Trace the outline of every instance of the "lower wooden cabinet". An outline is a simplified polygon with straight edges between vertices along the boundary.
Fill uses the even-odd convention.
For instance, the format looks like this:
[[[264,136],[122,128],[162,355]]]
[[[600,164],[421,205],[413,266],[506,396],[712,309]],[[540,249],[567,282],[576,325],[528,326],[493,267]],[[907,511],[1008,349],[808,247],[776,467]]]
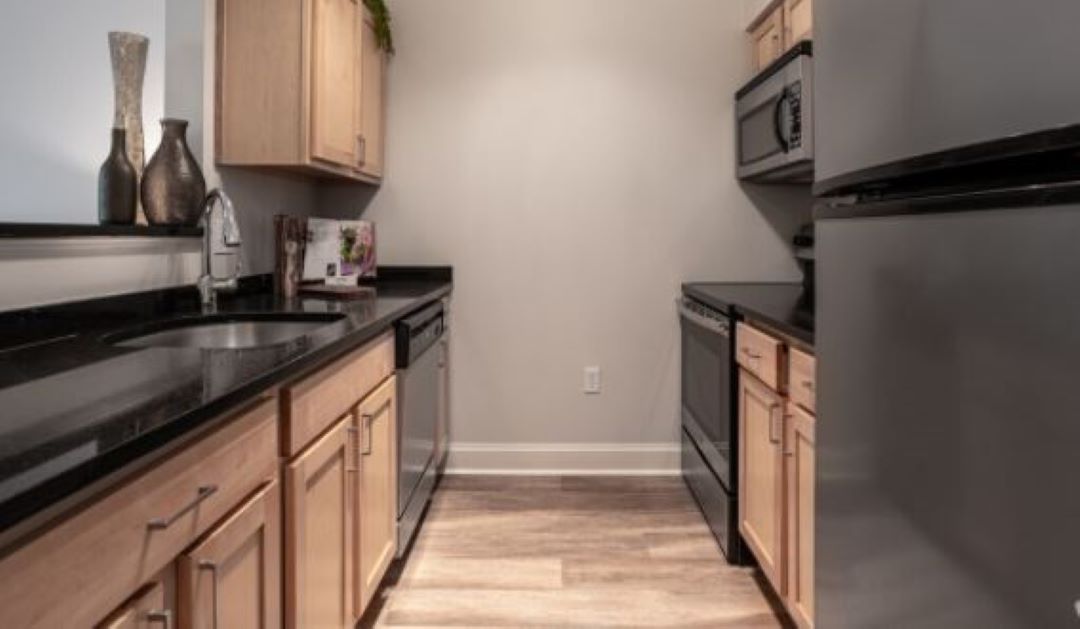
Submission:
[[[744,369],[739,372],[739,530],[757,559],[763,572],[780,595],[784,596],[784,538],[783,521],[784,505],[783,398]]]
[[[786,575],[787,579],[786,594],[787,607],[797,625],[805,629],[813,626],[814,610],[814,529],[815,455],[815,417],[796,405],[789,403],[785,416],[786,514]]]
[[[391,377],[360,403],[356,413],[360,449],[359,456],[359,479],[357,491],[355,562],[357,578],[354,587],[354,613],[357,620],[362,616],[396,554],[397,459],[396,454],[396,377]]]
[[[177,562],[179,627],[186,629],[215,629],[227,627],[231,629],[278,629],[281,625],[281,529],[280,486],[274,479],[240,506],[193,547],[181,555]]]
[[[350,557],[353,551],[354,478],[357,472],[352,428],[354,419],[351,413],[335,424],[322,436],[285,467],[285,626],[290,629],[352,627],[354,618]]]
[[[155,580],[144,587],[123,605],[102,622],[97,625],[95,629],[171,629],[175,612],[167,606],[166,593],[166,585],[163,580]]]

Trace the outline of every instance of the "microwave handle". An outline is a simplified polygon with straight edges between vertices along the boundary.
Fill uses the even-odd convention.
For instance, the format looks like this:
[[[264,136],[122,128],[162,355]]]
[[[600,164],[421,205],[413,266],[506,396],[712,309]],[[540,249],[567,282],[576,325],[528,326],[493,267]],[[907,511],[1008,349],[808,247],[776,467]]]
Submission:
[[[780,96],[775,103],[773,115],[774,121],[774,130],[777,141],[784,153],[788,153],[790,149],[790,145],[788,140],[784,136],[782,124],[783,124],[782,112],[784,103],[789,99],[789,90],[785,87],[782,91]]]

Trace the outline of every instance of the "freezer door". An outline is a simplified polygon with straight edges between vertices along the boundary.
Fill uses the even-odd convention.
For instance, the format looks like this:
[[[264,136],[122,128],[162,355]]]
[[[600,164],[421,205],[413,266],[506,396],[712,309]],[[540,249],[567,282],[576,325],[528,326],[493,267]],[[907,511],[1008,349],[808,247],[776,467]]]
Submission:
[[[964,213],[822,220],[817,223],[818,289],[817,348],[820,421],[817,434],[817,626],[835,628],[1071,627],[1080,624],[1080,497],[1077,453],[1080,448],[1080,246],[1080,204]]]
[[[938,151],[1080,123],[1080,80],[1075,80],[1080,52],[1080,3],[1075,0],[1041,0],[1034,2],[1006,0],[814,0],[815,39],[816,181],[820,183],[869,168]]]

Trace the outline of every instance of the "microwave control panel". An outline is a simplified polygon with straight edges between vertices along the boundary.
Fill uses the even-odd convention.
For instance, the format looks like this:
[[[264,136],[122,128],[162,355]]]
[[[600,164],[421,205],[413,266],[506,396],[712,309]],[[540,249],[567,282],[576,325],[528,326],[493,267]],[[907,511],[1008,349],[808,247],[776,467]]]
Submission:
[[[790,118],[790,135],[788,143],[789,149],[793,149],[801,147],[802,143],[802,113],[801,109],[802,101],[802,81],[791,84],[787,89],[787,99],[789,104]]]

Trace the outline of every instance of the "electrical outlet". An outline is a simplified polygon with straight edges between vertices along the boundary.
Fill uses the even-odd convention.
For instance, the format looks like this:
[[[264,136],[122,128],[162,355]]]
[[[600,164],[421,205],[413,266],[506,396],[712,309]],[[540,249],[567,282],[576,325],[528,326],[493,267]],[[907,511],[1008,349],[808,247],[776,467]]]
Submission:
[[[601,391],[601,374],[600,367],[596,366],[587,366],[584,370],[584,384],[583,391],[587,394],[599,394]]]

